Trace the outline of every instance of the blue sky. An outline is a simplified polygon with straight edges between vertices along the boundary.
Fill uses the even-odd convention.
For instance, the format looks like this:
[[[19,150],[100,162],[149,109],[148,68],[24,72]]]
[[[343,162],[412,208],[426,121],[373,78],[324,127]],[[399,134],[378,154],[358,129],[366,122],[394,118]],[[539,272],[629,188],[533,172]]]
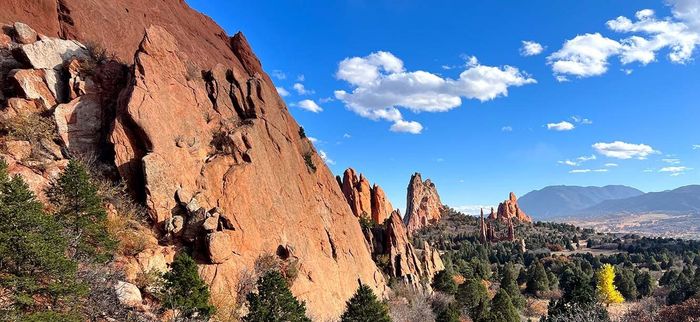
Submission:
[[[406,189],[411,173],[418,171],[436,183],[444,204],[469,209],[476,205],[494,205],[506,198],[510,190],[519,195],[554,184],[583,185],[627,184],[648,192],[700,183],[700,67],[697,60],[700,42],[700,0],[648,1],[426,1],[370,0],[326,1],[237,1],[187,0],[192,7],[210,16],[230,34],[242,30],[282,93],[296,119],[316,141],[315,146],[327,156],[331,171],[340,175],[347,166],[357,169],[386,190],[395,207],[404,208]]]

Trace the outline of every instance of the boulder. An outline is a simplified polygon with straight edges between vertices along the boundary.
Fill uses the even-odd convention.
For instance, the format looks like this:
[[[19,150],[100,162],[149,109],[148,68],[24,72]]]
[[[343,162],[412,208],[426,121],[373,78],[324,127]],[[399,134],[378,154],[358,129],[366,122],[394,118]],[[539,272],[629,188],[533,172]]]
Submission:
[[[116,281],[118,282],[114,285],[114,289],[118,299],[121,304],[130,307],[135,307],[140,305],[143,300],[139,288],[135,285],[127,282],[121,281]]]
[[[208,255],[211,263],[215,264],[219,264],[223,263],[230,258],[233,254],[233,245],[230,236],[226,232],[221,231],[217,232],[212,232],[208,234],[206,240]]]
[[[55,109],[54,116],[57,127],[58,133],[66,147],[80,155],[93,153],[99,149],[101,135],[105,124],[104,119],[105,115],[100,104],[99,97],[94,94],[81,96],[65,104],[59,104]]]
[[[0,33],[0,49],[8,49],[11,47],[12,43],[12,41],[11,37],[3,33]]]
[[[45,111],[51,109],[57,102],[52,91],[49,88],[45,80],[47,74],[42,70],[37,70],[24,69],[20,70],[14,70],[8,75],[15,83],[17,87],[21,92],[22,97],[28,99],[37,100]]]
[[[219,221],[219,214],[214,214],[205,219],[205,220],[202,226],[205,231],[210,232],[216,231],[218,227]]]
[[[25,61],[35,69],[58,69],[62,67],[65,62],[73,58],[84,59],[88,59],[89,56],[86,48],[78,42],[73,40],[66,40],[55,38],[48,38],[29,44],[25,44],[14,50],[17,54],[20,61]]]
[[[422,180],[420,173],[415,173],[411,178],[407,190],[407,199],[406,212],[404,220],[409,236],[416,230],[438,222],[441,217],[444,207],[441,202],[435,185],[430,179]]]
[[[21,44],[30,44],[36,41],[38,36],[37,32],[35,31],[29,26],[21,22],[14,22],[14,29],[15,33],[16,41]]]

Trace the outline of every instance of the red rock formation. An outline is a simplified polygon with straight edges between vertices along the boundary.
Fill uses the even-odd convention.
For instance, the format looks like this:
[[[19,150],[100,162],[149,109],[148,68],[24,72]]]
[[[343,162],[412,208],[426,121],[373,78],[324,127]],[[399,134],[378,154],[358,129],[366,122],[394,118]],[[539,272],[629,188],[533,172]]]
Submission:
[[[411,178],[407,190],[407,206],[406,213],[404,217],[404,222],[407,228],[408,234],[411,235],[414,231],[426,226],[436,223],[440,219],[443,208],[441,201],[434,183],[432,183],[430,179],[422,180],[420,173],[415,173]]]
[[[132,0],[101,1],[96,0],[26,1],[3,0],[0,22],[38,22],[33,26],[39,34],[99,42],[125,62],[134,64],[128,85],[121,93],[110,138],[114,146],[115,163],[133,191],[144,199],[158,231],[167,232],[184,243],[202,243],[205,252],[194,256],[201,260],[199,272],[210,285],[215,300],[233,295],[240,271],[249,270],[261,254],[273,254],[281,248],[298,263],[299,274],[291,290],[307,304],[309,315],[318,320],[334,319],[343,311],[346,301],[355,291],[358,279],[369,285],[379,294],[384,294],[385,280],[373,262],[359,225],[335,180],[308,140],[299,136],[299,128],[241,33],[230,38],[208,18],[189,9],[183,1],[166,0],[155,3]],[[88,134],[93,128],[72,122],[93,119],[94,114],[85,112],[78,102],[72,102],[53,117],[64,125],[64,148]],[[152,266],[162,270],[174,253],[172,245],[148,249],[132,258],[119,259],[133,277],[132,263],[142,272]],[[24,172],[43,184],[56,172],[38,173],[11,157],[11,171]],[[91,92],[88,85],[86,93],[70,90],[70,97],[81,100]],[[8,113],[14,110],[18,99],[8,101]],[[55,160],[64,161],[59,147]],[[306,165],[307,155],[316,167]],[[95,142],[88,142],[80,147],[90,147]]]
[[[358,217],[366,216],[376,223],[381,224],[388,218],[393,210],[392,206],[381,187],[375,184],[370,188],[370,182],[361,174],[358,176],[353,168],[349,168],[345,170],[342,181],[339,180],[344,195],[353,213]]]
[[[523,222],[531,223],[532,219],[520,209],[517,203],[517,198],[513,192],[511,192],[508,199],[503,202],[499,204],[497,214],[496,216],[500,221],[505,222],[513,218]]]

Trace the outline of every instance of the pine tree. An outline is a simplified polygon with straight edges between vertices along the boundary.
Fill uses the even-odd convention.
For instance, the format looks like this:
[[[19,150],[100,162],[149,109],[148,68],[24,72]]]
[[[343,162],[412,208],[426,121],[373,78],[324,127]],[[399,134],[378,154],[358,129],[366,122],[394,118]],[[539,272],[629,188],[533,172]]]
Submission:
[[[96,187],[91,180],[86,168],[78,161],[71,160],[67,167],[58,179],[48,190],[48,197],[57,210],[55,216],[61,223],[65,230],[66,237],[69,241],[69,252],[72,258],[82,261],[89,261],[104,262],[110,259],[116,247],[116,242],[107,231],[107,215]]]
[[[544,292],[549,290],[549,283],[546,271],[544,267],[540,261],[538,259],[532,263],[528,269],[528,278],[526,287],[528,291],[533,294],[537,294],[539,292]]]
[[[491,306],[487,321],[490,322],[519,322],[520,318],[517,310],[512,303],[510,298],[505,290],[500,289],[496,294],[491,303]]]
[[[624,302],[624,298],[620,292],[616,288],[614,284],[615,274],[613,266],[609,264],[604,264],[601,268],[597,275],[597,290],[598,296],[601,302],[607,305],[615,303],[620,303]]]
[[[0,316],[1,320],[30,320],[34,316],[52,316],[58,319],[69,319],[70,315],[50,311],[49,306],[53,309],[72,308],[73,301],[84,292],[84,288],[75,281],[76,264],[64,256],[66,249],[66,240],[60,235],[61,228],[54,219],[43,211],[43,207],[20,176],[8,177],[7,164],[0,160],[0,260],[2,272],[0,280],[0,289],[11,292],[12,296],[3,300],[4,311]],[[36,298],[44,299],[39,303],[35,302]]]
[[[525,305],[525,299],[522,295],[519,287],[517,283],[517,278],[515,268],[513,264],[509,262],[505,266],[503,272],[503,276],[501,280],[500,288],[506,291],[510,297],[514,305],[518,308],[523,308]]]
[[[457,301],[461,306],[463,311],[467,312],[470,317],[475,321],[479,321],[483,318],[485,318],[488,310],[489,302],[488,292],[482,281],[471,277],[458,287],[457,293],[455,297]]]
[[[632,300],[636,299],[638,295],[637,290],[634,278],[634,274],[631,270],[627,269],[617,269],[617,274],[614,281],[614,284],[626,300]]]
[[[289,289],[287,282],[281,274],[275,270],[271,270],[261,277],[257,284],[257,289],[258,293],[250,293],[246,296],[249,303],[249,313],[243,319],[243,321],[250,322],[309,322],[312,320],[306,317],[306,308],[303,302],[299,303]]]
[[[435,321],[438,322],[459,322],[460,320],[459,310],[457,309],[455,304],[451,303],[450,303],[443,309],[438,312],[437,313]]]
[[[387,306],[384,303],[380,302],[372,290],[367,285],[361,284],[356,292],[351,299],[346,302],[346,309],[344,313],[341,317],[341,322],[361,322],[366,321],[387,322],[391,322]]]
[[[595,301],[595,292],[591,285],[591,280],[589,276],[585,274],[582,270],[576,267],[564,269],[561,280],[561,288],[563,291],[562,301],[565,303],[570,303],[587,304]]]
[[[649,272],[644,272],[635,279],[636,286],[640,297],[647,297],[652,295],[654,290],[654,286],[655,284],[653,278]]]
[[[171,266],[171,270],[163,275],[164,280],[164,284],[161,297],[165,307],[179,310],[184,317],[190,317],[194,316],[205,317],[211,316],[215,312],[215,308],[209,303],[210,295],[209,289],[199,275],[195,261],[186,253],[182,252],[177,254]]]
[[[437,273],[433,278],[432,287],[436,290],[447,294],[454,295],[457,290],[457,285],[453,279],[452,274],[447,270],[442,270]]]

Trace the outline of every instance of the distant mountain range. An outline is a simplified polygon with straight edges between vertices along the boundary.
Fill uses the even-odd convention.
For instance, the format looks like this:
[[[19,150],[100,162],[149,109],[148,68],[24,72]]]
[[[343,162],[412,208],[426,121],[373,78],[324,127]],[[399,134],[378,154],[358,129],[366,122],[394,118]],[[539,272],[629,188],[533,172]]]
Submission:
[[[644,195],[644,192],[634,188],[622,185],[610,185],[602,187],[588,186],[590,187],[557,185],[559,186],[549,186],[542,189],[529,192],[518,199],[519,206],[527,213],[536,219],[542,220],[575,215],[588,208],[596,206],[606,201],[623,199],[636,197]]]
[[[602,187],[558,186],[550,186],[530,192],[518,199],[519,206],[528,214],[539,220],[546,220],[560,218],[575,218],[617,214],[651,213],[651,212],[676,214],[680,213],[691,214],[700,214],[700,185],[690,185],[667,191],[645,193],[637,189],[621,185],[611,185]]]

